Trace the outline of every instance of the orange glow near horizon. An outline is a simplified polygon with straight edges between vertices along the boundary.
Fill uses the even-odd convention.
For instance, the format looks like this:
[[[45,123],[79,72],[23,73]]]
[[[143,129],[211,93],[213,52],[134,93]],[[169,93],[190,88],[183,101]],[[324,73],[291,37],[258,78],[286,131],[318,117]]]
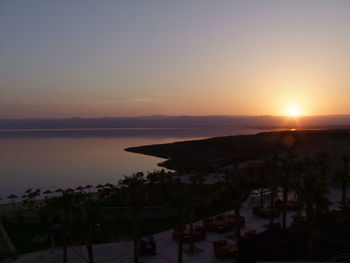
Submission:
[[[350,94],[350,54],[349,49],[350,1],[287,1],[260,0],[214,1],[204,0],[197,4],[187,3],[189,1],[146,1],[140,1],[136,4],[132,1],[81,1],[66,5],[63,0],[42,5],[38,8],[29,5],[19,5],[14,1],[1,1],[1,8],[0,23],[11,27],[0,27],[1,42],[0,65],[0,118],[69,118],[130,117],[156,115],[181,116],[185,115],[202,116],[214,115],[279,116],[295,119],[309,116],[350,114],[349,100]],[[85,3],[87,12],[82,12],[81,2]],[[41,22],[54,17],[48,25]]]
[[[287,115],[290,117],[297,117],[301,115],[301,110],[299,106],[300,105],[293,104],[295,105],[290,105],[287,109]]]

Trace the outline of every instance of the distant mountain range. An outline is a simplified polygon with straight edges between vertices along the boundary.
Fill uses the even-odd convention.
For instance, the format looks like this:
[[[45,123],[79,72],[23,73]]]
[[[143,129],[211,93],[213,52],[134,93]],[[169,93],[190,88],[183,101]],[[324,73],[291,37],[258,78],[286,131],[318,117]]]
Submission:
[[[79,118],[53,119],[0,119],[0,129],[84,129],[115,128],[171,128],[222,127],[237,127],[263,129],[270,129],[282,128],[280,129],[303,128],[315,129],[322,128],[329,128],[350,127],[350,115],[314,116],[306,116],[297,118],[277,116],[174,116],[152,115],[153,116],[137,117]]]

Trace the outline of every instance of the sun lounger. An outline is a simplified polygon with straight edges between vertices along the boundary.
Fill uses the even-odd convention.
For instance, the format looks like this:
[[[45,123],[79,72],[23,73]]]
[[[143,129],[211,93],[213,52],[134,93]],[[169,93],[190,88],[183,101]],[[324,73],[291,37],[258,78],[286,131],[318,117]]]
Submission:
[[[177,241],[182,237],[183,242],[187,242],[186,243],[193,241],[195,242],[203,240],[206,238],[206,230],[204,227],[196,226],[191,233],[190,229],[184,228],[186,229],[174,230],[172,234],[172,239],[176,241]]]

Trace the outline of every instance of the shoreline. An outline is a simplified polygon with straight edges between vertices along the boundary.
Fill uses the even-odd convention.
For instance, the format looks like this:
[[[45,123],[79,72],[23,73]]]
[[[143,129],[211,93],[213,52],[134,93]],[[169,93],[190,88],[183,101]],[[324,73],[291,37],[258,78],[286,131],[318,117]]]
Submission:
[[[125,151],[167,159],[166,161],[162,162],[159,166],[179,171],[189,169],[198,170],[209,168],[213,170],[234,162],[243,162],[249,160],[256,160],[263,159],[274,154],[280,154],[292,150],[303,152],[316,152],[329,151],[329,148],[341,146],[347,146],[341,143],[350,139],[350,129],[328,129],[326,130],[288,130],[263,132],[252,135],[239,135],[219,137],[197,140],[184,141],[172,143],[149,145],[126,148]]]

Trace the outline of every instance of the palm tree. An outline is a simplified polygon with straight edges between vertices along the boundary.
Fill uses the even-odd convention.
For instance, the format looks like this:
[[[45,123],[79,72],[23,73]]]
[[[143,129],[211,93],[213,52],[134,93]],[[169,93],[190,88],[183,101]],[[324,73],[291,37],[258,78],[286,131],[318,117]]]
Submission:
[[[348,219],[350,216],[350,199],[348,198],[347,198],[345,203],[344,212],[344,213],[347,217]]]
[[[63,189],[58,189],[54,192],[59,193],[62,195],[53,197],[47,200],[45,208],[46,209],[51,212],[53,217],[57,217],[60,222],[61,222],[62,226],[62,232],[63,254],[63,263],[68,263],[68,237],[69,229],[72,219],[72,214],[76,211],[77,201],[78,196],[76,194],[72,189],[62,190]]]
[[[277,157],[274,157],[274,159],[264,159],[262,163],[258,165],[257,164],[256,170],[257,172],[255,176],[257,178],[257,182],[260,188],[260,205],[259,207],[263,208],[264,206],[264,200],[265,188],[270,188],[271,197],[273,199],[270,199],[270,203],[274,201],[273,196],[274,193],[272,193],[271,188],[275,187],[276,182],[277,183],[275,179],[276,179],[275,174],[277,169],[276,161]],[[272,187],[271,183],[273,183],[273,187]],[[273,182],[271,181],[273,178]]]
[[[320,176],[325,179],[327,170],[329,169],[328,163],[330,158],[328,154],[328,153],[323,152],[319,152],[316,157],[314,163],[315,161],[315,165],[317,165],[319,169],[320,173]]]
[[[296,163],[297,158],[294,152],[290,152],[288,155],[281,159],[281,164],[282,168],[279,179],[279,184],[282,186],[283,190],[283,195],[282,216],[282,225],[283,229],[286,229],[286,220],[287,216],[286,215],[288,199],[288,193],[290,189],[293,182],[294,177],[297,166],[297,161]]]
[[[291,179],[291,188],[293,189],[295,197],[297,198],[298,206],[298,216],[301,216],[302,214],[302,210],[304,206],[303,200],[302,199],[298,190],[301,179],[304,176],[306,167],[305,164],[305,160],[303,160],[299,158],[297,158],[294,163],[294,173]]]
[[[349,177],[348,169],[349,157],[346,155],[344,155],[342,159],[342,160],[344,164],[343,170],[337,173],[335,178],[335,182],[336,181],[341,183],[342,191],[342,195],[340,203],[341,203],[342,209],[344,209],[346,205],[346,201],[347,199],[346,194],[347,188],[347,184],[350,180],[350,175]]]
[[[110,189],[111,190],[115,188],[115,185],[114,185],[110,183],[106,183],[104,186],[105,189]]]
[[[321,177],[316,171],[319,164],[317,160],[316,161],[311,159],[305,159],[304,162],[304,171],[299,176],[296,180],[295,185],[295,189],[298,195],[305,204],[306,206],[306,213],[308,218],[311,219],[313,218],[315,212],[321,213],[320,209],[322,204],[325,203],[326,198],[325,194],[328,193],[327,182],[325,174]],[[327,164],[322,164],[323,168],[327,166]]]
[[[45,195],[45,199],[48,199],[53,192],[51,190],[47,190],[42,193]]]
[[[54,191],[54,192],[59,195],[63,193],[65,191],[63,189],[59,188]]]
[[[33,191],[32,188],[30,188],[26,190],[25,193],[26,194],[28,194],[32,192]]]
[[[133,233],[134,255],[134,263],[139,263],[139,245],[138,247],[139,239],[139,222],[141,215],[141,210],[147,196],[145,185],[147,181],[144,177],[144,175],[141,171],[131,176],[124,176],[124,179],[120,180],[119,183],[120,189],[126,194],[126,198],[128,202],[131,206],[131,210],[134,220]]]
[[[278,156],[274,156],[273,158],[265,160],[264,165],[268,172],[267,171],[266,178],[266,185],[270,190],[271,193],[270,198],[270,208],[271,214],[269,218],[270,218],[270,227],[273,227],[274,223],[275,199],[277,195],[280,177],[281,173],[280,164],[280,159]]]
[[[104,186],[101,184],[99,184],[96,186],[94,187],[98,190],[97,191],[104,189]]]
[[[13,211],[15,208],[15,199],[19,198],[18,197],[17,195],[13,194],[10,195],[6,198],[11,199],[12,203]]]
[[[185,212],[184,217],[184,219],[185,223],[189,223],[190,225],[190,240],[189,253],[193,254],[195,252],[194,239],[194,228],[193,223],[196,218],[196,211],[195,207],[198,191],[198,187],[197,182],[200,183],[202,181],[192,180],[192,184],[187,184],[182,187],[180,192],[182,196],[182,204]]]
[[[85,187],[79,186],[75,188],[77,189],[75,190],[79,190],[77,191],[81,192],[85,189],[83,188]]]
[[[92,185],[87,185],[84,187],[85,190],[86,188],[89,193],[93,187]]]
[[[329,201],[325,195],[328,191],[326,183],[326,178],[324,173],[321,177],[317,172],[317,168],[320,163],[319,160],[320,155],[316,159],[304,159],[304,173],[300,174],[296,181],[295,185],[295,189],[299,197],[304,204],[305,202],[306,208],[307,221],[306,224],[306,234],[307,238],[306,243],[306,254],[309,259],[312,257],[313,245],[313,228],[312,221],[314,218],[315,212],[322,212],[319,208]],[[322,164],[323,167],[326,167],[326,164]],[[323,174],[323,169],[321,167],[320,172],[321,170]]]
[[[116,186],[110,183],[106,183],[100,191],[101,194],[99,195],[99,199],[103,200],[106,199],[117,190]]]
[[[88,259],[89,263],[94,263],[94,256],[92,242],[92,236],[98,229],[99,222],[101,214],[101,204],[97,201],[93,201],[84,194],[80,193],[76,195],[78,197],[76,201],[77,203],[76,216],[76,220],[77,228],[81,229],[81,235],[86,246],[87,251],[88,255]]]
[[[172,206],[176,208],[177,213],[176,214],[177,227],[176,229],[178,232],[178,251],[177,262],[179,263],[183,263],[183,227],[186,223],[186,219],[188,215],[188,211],[187,206],[188,199],[186,195],[188,195],[188,185],[186,188],[184,185],[180,184],[175,184],[177,185],[174,185],[170,194],[171,194],[171,200]]]
[[[259,164],[256,166],[256,170],[257,172],[255,178],[256,176],[256,180],[258,187],[259,189],[260,187],[260,207],[263,208],[264,206],[264,188],[266,185],[266,183],[268,172],[267,168],[266,170],[266,165],[265,163],[263,164]]]
[[[23,200],[23,204],[27,205],[28,207],[32,209],[32,213],[34,216],[35,209],[37,205],[36,201],[36,197],[40,195],[40,189],[36,189],[34,192],[32,189],[27,189],[29,190],[26,190],[24,195],[21,197],[25,200]]]
[[[251,189],[251,184],[249,180],[253,176],[251,175],[252,169],[248,169],[242,170],[237,170],[234,172],[228,172],[225,177],[223,184],[223,191],[228,197],[232,202],[236,220],[235,221],[235,227],[234,236],[239,240],[241,236],[240,229],[241,228],[240,221],[240,212],[242,204],[248,197],[250,193]]]

